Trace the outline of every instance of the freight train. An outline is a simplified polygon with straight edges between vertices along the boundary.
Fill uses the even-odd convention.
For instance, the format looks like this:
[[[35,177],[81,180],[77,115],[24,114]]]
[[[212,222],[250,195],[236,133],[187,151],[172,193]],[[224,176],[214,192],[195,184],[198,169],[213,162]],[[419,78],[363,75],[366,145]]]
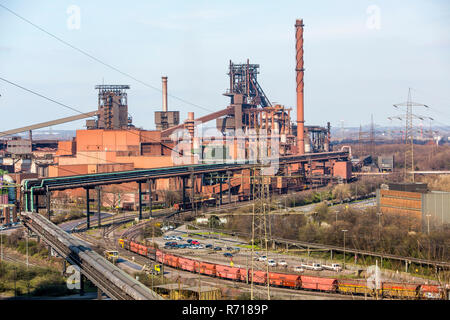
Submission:
[[[246,282],[250,283],[253,279],[253,283],[259,285],[267,285],[267,281],[272,286],[302,290],[306,290],[356,295],[377,296],[381,298],[400,299],[438,299],[445,298],[442,289],[437,285],[413,284],[386,282],[381,282],[381,288],[377,290],[370,288],[366,280],[361,279],[357,280],[353,279],[341,279],[272,272],[267,273],[266,271],[248,269],[207,262],[191,259],[176,255],[126,239],[119,239],[118,242],[120,247],[151,259],[165,265],[186,271],[234,281]]]

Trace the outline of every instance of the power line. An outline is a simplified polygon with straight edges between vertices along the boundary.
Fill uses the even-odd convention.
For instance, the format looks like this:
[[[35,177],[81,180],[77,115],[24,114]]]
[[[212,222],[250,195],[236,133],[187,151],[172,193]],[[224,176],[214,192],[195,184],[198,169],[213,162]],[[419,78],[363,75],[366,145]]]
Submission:
[[[23,90],[38,96],[42,98],[52,102],[59,105],[76,112],[85,115],[87,115],[87,113],[85,113],[76,109],[65,104],[48,97],[34,91],[30,89],[28,89],[18,84],[1,77],[0,76],[0,80],[1,80],[10,84]],[[94,116],[89,116],[92,117]],[[0,5],[1,7],[1,3]]]
[[[143,81],[136,78],[128,73],[122,71],[116,67],[103,61],[89,53],[81,49],[46,30],[20,15],[2,4],[0,4],[0,8],[1,7],[12,14],[41,31],[60,42],[84,55],[97,62],[123,75],[147,87],[162,93],[162,90]],[[210,112],[214,111],[178,97],[168,93],[168,96],[190,105],[204,110]]]

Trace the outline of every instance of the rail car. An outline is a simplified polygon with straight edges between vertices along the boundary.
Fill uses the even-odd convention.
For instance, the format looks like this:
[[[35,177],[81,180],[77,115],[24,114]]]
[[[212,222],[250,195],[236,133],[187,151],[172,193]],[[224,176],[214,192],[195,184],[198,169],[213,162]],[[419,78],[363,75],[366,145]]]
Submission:
[[[375,296],[375,290],[370,288],[367,284],[367,280],[355,279],[342,279],[344,280],[339,280],[339,291],[342,293],[354,295],[360,295]]]
[[[222,278],[229,279],[235,281],[237,281],[241,279],[240,273],[241,269],[236,267],[230,267],[222,265],[216,265],[216,276]]]
[[[337,279],[331,278],[325,278],[312,276],[308,276],[300,275],[302,287],[304,289],[317,291],[321,291],[336,292],[338,287],[338,283]]]
[[[417,284],[392,283],[388,282],[382,282],[381,295],[382,293],[383,297],[390,298],[398,298],[413,299],[417,298],[418,286]]]
[[[393,299],[440,299],[444,297],[442,289],[438,285],[411,284],[388,282],[382,282],[381,287],[377,292],[368,284],[367,280],[357,279],[341,279],[311,276],[264,271],[260,270],[252,270],[244,268],[232,267],[225,265],[206,262],[175,255],[125,239],[118,239],[119,246],[123,248],[154,260],[165,265],[182,270],[234,281],[246,282],[261,285],[267,285],[267,281],[272,286],[294,289],[346,294],[375,296]]]
[[[296,288],[294,289],[301,288],[301,279],[299,275],[270,272],[269,275],[269,284],[273,286],[283,287]]]

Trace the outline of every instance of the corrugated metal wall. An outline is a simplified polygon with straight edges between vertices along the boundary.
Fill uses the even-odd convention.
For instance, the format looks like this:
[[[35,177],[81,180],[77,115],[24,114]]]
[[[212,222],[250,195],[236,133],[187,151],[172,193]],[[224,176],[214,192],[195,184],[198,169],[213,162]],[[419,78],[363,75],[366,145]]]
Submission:
[[[410,221],[412,226],[417,227],[420,223],[422,232],[427,232],[429,218],[430,229],[441,226],[445,224],[450,224],[450,193],[446,192],[437,192],[437,191],[425,193],[399,191],[393,190],[383,190],[377,189],[377,202],[378,210],[384,213],[396,214],[400,216],[406,216]]]
[[[423,195],[422,208],[422,221],[424,228],[427,228],[428,221],[426,220],[428,219],[426,215],[431,215],[429,218],[430,226],[441,226],[444,224],[450,224],[450,193],[444,192],[431,192]]]

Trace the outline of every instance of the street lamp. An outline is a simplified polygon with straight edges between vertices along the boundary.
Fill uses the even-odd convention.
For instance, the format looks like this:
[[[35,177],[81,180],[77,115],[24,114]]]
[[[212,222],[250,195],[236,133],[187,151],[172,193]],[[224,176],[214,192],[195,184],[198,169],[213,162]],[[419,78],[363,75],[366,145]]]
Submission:
[[[382,212],[378,212],[376,213],[378,216],[379,223],[378,225],[379,241],[381,238],[381,218]]]
[[[346,250],[346,246],[345,246],[346,244],[345,239],[346,239],[345,235],[348,230],[344,229],[345,230],[341,230],[344,234],[344,255],[343,268],[345,271],[345,260]]]
[[[429,236],[430,233],[430,228],[429,219],[431,216],[431,214],[428,214],[426,215],[427,219],[427,232]]]

